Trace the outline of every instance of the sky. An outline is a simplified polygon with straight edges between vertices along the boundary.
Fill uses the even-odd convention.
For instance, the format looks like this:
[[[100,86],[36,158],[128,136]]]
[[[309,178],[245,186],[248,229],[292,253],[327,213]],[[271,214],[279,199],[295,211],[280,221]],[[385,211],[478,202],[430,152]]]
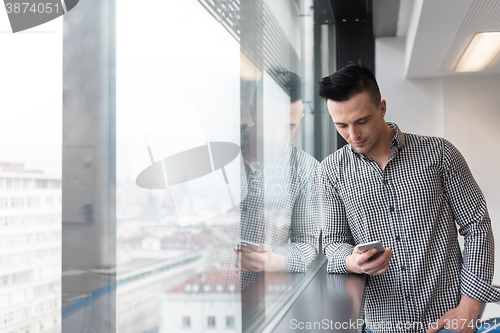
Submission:
[[[26,31],[13,34],[5,10],[0,9],[0,162],[24,163],[26,168],[42,170],[51,174],[60,174],[62,157],[62,17]]]

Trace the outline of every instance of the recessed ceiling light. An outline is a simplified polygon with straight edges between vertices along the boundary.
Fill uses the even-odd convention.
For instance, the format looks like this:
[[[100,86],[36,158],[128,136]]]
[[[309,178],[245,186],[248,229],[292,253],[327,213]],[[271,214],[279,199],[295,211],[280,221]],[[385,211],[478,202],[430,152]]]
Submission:
[[[477,33],[472,40],[463,54],[455,68],[455,72],[475,72],[484,70],[496,57],[500,52],[500,32],[486,32],[484,33]]]

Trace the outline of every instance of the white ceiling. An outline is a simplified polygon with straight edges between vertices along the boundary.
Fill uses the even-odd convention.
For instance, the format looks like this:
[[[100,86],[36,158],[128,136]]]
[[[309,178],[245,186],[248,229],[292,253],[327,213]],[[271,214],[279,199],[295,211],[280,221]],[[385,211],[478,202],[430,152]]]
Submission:
[[[491,0],[402,0],[400,8],[398,27],[398,36],[404,35],[406,29],[407,42],[406,49],[406,73],[408,78],[437,77],[452,75],[468,75],[460,73],[455,73],[453,69],[469,43],[477,32],[500,31],[500,0]],[[481,73],[500,73],[500,56],[486,70]],[[412,5],[411,15],[408,15],[410,5]]]
[[[397,35],[398,37],[405,36],[407,35],[409,24],[411,17],[412,11],[414,4],[414,0],[403,0],[400,2],[399,9],[398,19],[397,26]]]
[[[381,37],[388,37],[397,35],[398,25],[398,20],[400,4],[400,0],[373,0],[373,33],[376,38]]]

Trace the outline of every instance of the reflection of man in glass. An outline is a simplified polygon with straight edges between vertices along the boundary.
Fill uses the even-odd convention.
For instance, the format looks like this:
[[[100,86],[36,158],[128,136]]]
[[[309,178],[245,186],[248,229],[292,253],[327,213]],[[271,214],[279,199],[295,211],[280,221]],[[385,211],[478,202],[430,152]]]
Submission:
[[[316,171],[318,163],[314,158],[290,143],[290,139],[295,133],[303,116],[304,103],[301,98],[301,81],[299,76],[288,71],[281,71],[279,75],[290,96],[289,114],[277,125],[273,114],[265,114],[265,122],[257,120],[257,97],[251,109],[251,115],[254,125],[245,129],[242,134],[242,150],[248,187],[248,193],[241,205],[241,236],[242,240],[259,244],[258,252],[243,246],[241,256],[241,271],[256,273],[266,271],[304,272],[318,253],[318,239],[320,230],[319,201],[316,183]],[[260,126],[279,126],[282,130],[267,131],[265,136]],[[243,274],[243,279],[248,276],[250,281],[260,274]],[[264,109],[266,113],[274,111]],[[258,151],[263,148],[264,153]]]

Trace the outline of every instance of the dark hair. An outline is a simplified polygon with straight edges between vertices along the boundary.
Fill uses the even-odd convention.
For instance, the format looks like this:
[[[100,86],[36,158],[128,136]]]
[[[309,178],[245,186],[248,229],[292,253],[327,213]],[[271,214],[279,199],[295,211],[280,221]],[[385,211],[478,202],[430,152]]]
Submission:
[[[381,100],[381,96],[379,88],[374,75],[372,71],[360,61],[356,63],[351,62],[331,75],[323,78],[319,84],[319,96],[325,99],[328,99],[339,102],[348,100],[358,93],[365,92],[369,94],[370,98],[375,105],[378,106]]]
[[[296,74],[292,72],[285,70],[279,73],[279,74],[283,75],[286,88],[289,90],[291,103],[295,102],[302,99],[302,87],[301,78]]]
[[[287,70],[280,67],[271,67],[269,70],[273,72],[275,78],[284,88],[289,93],[290,97],[290,102],[293,103],[299,100],[302,100],[302,84],[300,76],[292,72]],[[254,107],[257,103],[257,90],[262,89],[263,81],[263,75],[258,83],[254,96]]]

